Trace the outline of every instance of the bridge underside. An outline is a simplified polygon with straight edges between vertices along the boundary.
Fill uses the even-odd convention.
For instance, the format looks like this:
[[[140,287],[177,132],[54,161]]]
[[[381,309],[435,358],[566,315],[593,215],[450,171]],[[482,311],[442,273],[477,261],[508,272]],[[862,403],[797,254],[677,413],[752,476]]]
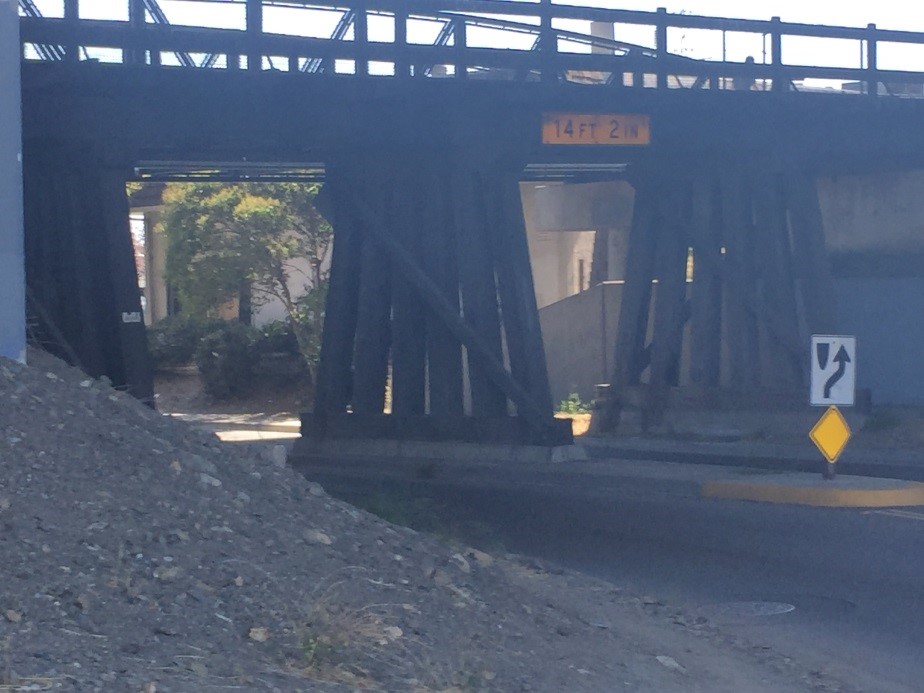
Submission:
[[[609,406],[596,424],[603,429],[617,427],[622,406],[641,407],[642,428],[660,424],[673,388],[680,384],[684,353],[688,354],[689,393],[697,406],[724,406],[722,392],[750,393],[752,405],[760,398],[791,395],[790,406],[803,401],[808,379],[807,345],[811,334],[834,334],[836,323],[836,301],[815,180],[801,169],[775,170],[748,162],[734,161],[674,171],[639,167],[631,178],[636,191],[615,347],[615,371],[610,382]]]
[[[526,169],[600,176],[599,164],[623,164],[637,194],[614,384],[632,386],[648,366],[653,384],[670,385],[684,332],[692,339],[695,379],[706,388],[718,385],[717,364],[724,348],[738,388],[801,380],[800,350],[805,331],[825,330],[828,284],[813,178],[822,174],[924,166],[923,104],[806,94],[659,92],[539,84],[411,82],[261,73],[233,75],[82,64],[24,66],[24,118],[28,281],[39,330],[72,359],[147,399],[151,387],[133,263],[123,185],[141,161],[321,163],[327,172],[322,211],[332,219],[336,238],[317,402],[304,430],[317,435],[349,435],[359,421],[390,434],[469,438],[487,435],[473,420],[508,419],[507,437],[527,442],[558,442],[568,437],[553,420],[517,183]],[[541,146],[541,114],[547,112],[648,113],[653,143],[645,148]],[[382,410],[390,367],[393,416],[389,424],[372,421]],[[692,293],[684,279],[691,247],[696,271]]]
[[[372,155],[366,163],[330,166],[322,201],[332,217],[336,237],[314,416],[305,419],[313,435],[358,435],[369,426],[369,418],[382,414],[390,369],[391,421],[428,416],[441,421],[436,430],[392,430],[396,436],[480,437],[486,430],[466,428],[465,418],[506,419],[510,402],[525,427],[499,426],[496,434],[509,442],[570,443],[570,431],[555,426],[522,212],[517,169],[507,169],[495,162],[458,155],[450,165],[436,154],[388,161]]]

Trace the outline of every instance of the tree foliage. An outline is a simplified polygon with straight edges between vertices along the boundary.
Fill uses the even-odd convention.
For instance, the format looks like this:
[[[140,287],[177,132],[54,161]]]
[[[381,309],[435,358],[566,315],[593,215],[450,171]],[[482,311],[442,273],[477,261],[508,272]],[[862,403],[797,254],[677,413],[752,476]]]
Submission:
[[[318,306],[326,284],[325,262],[331,246],[332,230],[313,205],[319,186],[287,183],[185,184],[174,183],[167,186],[164,193],[165,208],[161,224],[166,240],[166,277],[177,292],[184,311],[198,319],[214,316],[219,307],[238,296],[244,286],[250,286],[253,305],[258,306],[274,298],[283,305],[298,339],[300,350],[311,367],[317,359],[322,316]],[[298,268],[297,259],[307,260],[308,271]]]

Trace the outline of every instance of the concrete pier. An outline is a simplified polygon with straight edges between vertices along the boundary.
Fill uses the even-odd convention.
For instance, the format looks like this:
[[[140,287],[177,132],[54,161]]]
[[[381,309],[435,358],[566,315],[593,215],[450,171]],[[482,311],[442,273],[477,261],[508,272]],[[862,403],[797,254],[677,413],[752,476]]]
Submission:
[[[0,355],[25,361],[25,276],[24,263],[21,106],[19,21],[16,2],[12,0],[0,0]]]

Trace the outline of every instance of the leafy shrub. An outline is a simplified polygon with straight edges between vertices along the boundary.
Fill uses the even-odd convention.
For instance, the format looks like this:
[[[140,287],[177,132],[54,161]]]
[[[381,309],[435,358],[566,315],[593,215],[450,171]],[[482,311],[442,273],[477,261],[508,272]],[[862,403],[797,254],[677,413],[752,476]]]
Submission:
[[[289,321],[280,320],[266,324],[261,329],[262,334],[256,346],[260,354],[279,354],[300,355],[298,340],[294,329]]]
[[[297,308],[292,317],[292,325],[298,338],[299,349],[311,372],[317,367],[320,356],[321,336],[323,329],[325,307],[329,284],[326,280],[317,287],[303,296],[298,301]]]
[[[585,414],[590,412],[590,406],[582,401],[577,393],[570,393],[567,399],[561,401],[559,408],[559,413],[574,415],[577,414]]]
[[[215,329],[217,323],[198,320],[185,315],[171,315],[157,322],[147,329],[148,346],[153,366],[157,369],[173,367],[192,363],[201,339],[203,335]]]
[[[253,370],[256,352],[256,345],[262,336],[261,331],[238,322],[222,322],[217,328],[202,338],[196,351],[195,359],[201,376],[205,393],[215,399],[226,399],[247,394],[253,386]]]

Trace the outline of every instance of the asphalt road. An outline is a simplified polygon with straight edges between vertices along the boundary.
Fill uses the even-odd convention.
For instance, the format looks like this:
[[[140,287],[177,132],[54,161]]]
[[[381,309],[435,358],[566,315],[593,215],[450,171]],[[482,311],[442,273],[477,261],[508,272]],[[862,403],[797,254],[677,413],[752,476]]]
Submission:
[[[666,463],[610,460],[598,461],[543,474],[492,466],[449,471],[441,465],[423,466],[414,473],[389,475],[382,463],[308,472],[331,492],[356,502],[364,496],[400,515],[420,515],[425,522],[503,546],[506,550],[542,557],[613,582],[711,621],[726,631],[794,658],[813,670],[823,671],[862,691],[924,691],[924,507],[895,510],[826,509],[707,499],[699,497],[699,482],[753,471]]]

